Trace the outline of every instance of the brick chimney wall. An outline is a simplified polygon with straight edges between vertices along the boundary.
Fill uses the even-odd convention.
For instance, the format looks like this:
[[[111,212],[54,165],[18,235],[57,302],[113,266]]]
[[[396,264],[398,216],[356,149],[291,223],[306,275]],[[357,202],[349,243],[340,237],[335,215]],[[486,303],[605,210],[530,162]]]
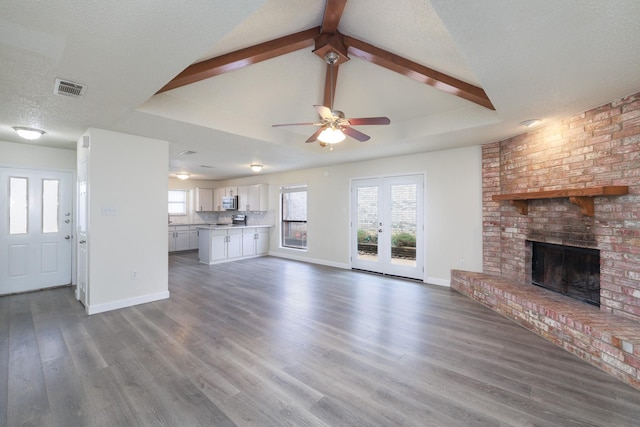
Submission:
[[[640,322],[640,92],[563,120],[544,125],[524,134],[500,142],[483,145],[483,272],[529,284],[531,275],[531,255],[529,241],[538,241],[599,249],[601,256],[601,310],[624,316]],[[624,196],[594,197],[595,216],[583,216],[576,205],[570,204],[567,198],[530,200],[528,216],[520,215],[516,209],[507,202],[493,202],[490,196],[497,194],[590,187],[605,185],[629,185],[629,194]]]

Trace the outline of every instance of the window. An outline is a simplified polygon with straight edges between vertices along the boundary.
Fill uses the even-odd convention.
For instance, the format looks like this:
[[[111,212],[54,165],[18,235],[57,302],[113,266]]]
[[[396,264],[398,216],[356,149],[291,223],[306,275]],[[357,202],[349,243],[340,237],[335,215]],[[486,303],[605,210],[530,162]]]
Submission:
[[[189,190],[168,190],[168,211],[169,215],[187,215],[187,205]]]
[[[284,247],[300,249],[307,249],[307,185],[301,186],[282,187],[281,192],[281,216],[282,220],[281,227],[281,245]]]

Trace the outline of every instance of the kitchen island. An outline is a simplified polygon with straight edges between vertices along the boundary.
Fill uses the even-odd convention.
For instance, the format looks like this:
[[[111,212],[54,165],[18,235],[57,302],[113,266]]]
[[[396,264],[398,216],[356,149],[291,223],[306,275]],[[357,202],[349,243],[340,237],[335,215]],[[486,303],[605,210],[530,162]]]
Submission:
[[[269,246],[269,229],[273,225],[212,225],[198,226],[198,255],[200,263],[210,264],[214,264],[267,255]]]

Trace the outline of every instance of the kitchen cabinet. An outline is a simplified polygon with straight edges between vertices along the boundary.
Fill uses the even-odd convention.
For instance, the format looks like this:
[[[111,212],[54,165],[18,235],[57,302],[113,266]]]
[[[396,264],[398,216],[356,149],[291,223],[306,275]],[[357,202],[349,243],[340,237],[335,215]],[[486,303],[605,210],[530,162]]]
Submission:
[[[256,185],[242,186],[238,186],[238,210],[243,211],[268,211],[268,184],[254,184]]]
[[[242,228],[217,229],[199,228],[199,261],[203,263],[213,264],[241,257],[242,255]]]
[[[182,251],[192,249],[190,242],[190,225],[178,225],[176,226],[169,226],[168,233],[168,246],[169,252]]]
[[[214,207],[214,211],[223,211],[222,204],[222,199],[225,195],[225,191],[222,187],[218,189],[214,189],[213,192]]]
[[[217,188],[212,190],[212,210],[217,211],[226,211],[222,206],[222,201],[223,197],[232,196],[237,196],[239,187],[235,186],[231,186],[233,187],[229,187]]]
[[[196,196],[196,206],[195,211],[201,211],[205,212],[210,211],[214,211],[214,198],[213,189],[196,188],[195,192]]]
[[[198,231],[197,227],[193,226],[190,226],[189,233],[189,249],[191,250],[198,249]]]
[[[264,255],[268,253],[269,226],[243,227],[218,227],[200,226],[198,229],[198,255],[200,263],[211,264],[215,264],[240,259]]]
[[[264,227],[258,228],[244,228],[242,231],[242,255],[245,257],[260,255],[264,255],[268,253],[268,229]]]
[[[223,188],[225,192],[224,195],[227,196],[237,196],[238,194],[238,186],[232,186],[230,187],[225,187]]]

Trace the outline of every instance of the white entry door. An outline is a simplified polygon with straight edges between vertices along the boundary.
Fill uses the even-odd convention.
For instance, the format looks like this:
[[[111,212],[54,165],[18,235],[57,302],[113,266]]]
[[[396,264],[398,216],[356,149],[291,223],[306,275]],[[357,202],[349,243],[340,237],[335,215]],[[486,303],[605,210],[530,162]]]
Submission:
[[[424,280],[423,203],[423,174],[352,180],[351,263],[352,268],[360,269],[379,273]]]
[[[72,258],[72,231],[73,227],[72,208],[72,174],[67,172],[4,168],[0,168],[0,199],[2,199],[0,221],[0,294],[16,293],[57,286],[71,284]]]

